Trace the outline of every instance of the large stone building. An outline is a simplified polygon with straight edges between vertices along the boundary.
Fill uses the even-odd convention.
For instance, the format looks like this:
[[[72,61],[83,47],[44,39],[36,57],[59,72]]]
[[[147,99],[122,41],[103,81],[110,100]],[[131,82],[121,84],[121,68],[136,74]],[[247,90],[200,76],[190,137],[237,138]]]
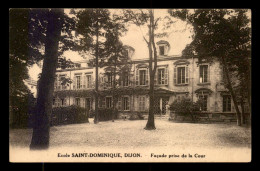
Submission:
[[[158,54],[158,64],[155,81],[155,107],[156,114],[166,114],[166,104],[185,97],[190,97],[195,103],[199,98],[203,99],[203,105],[201,108],[202,111],[207,111],[211,113],[235,113],[231,97],[223,85],[223,74],[221,65],[217,61],[209,63],[205,61],[199,64],[197,58],[177,56],[171,56],[167,54],[170,48],[169,42],[163,41],[157,42]],[[55,84],[55,89],[53,103],[54,106],[78,105],[87,109],[94,110],[95,106],[94,94],[95,68],[88,66],[88,62],[85,60],[78,62],[78,67],[71,69],[57,69],[57,78]],[[131,64],[131,68],[129,72],[122,73],[118,83],[116,86],[118,95],[117,108],[121,114],[126,114],[137,111],[140,112],[148,113],[149,99],[148,93],[149,91],[149,78],[148,59],[133,59],[128,62]],[[113,101],[111,88],[113,83],[111,74],[104,74],[104,68],[99,68],[99,88],[100,92],[99,101],[99,107],[106,108],[112,107]],[[66,77],[72,79],[73,83],[66,85],[61,84],[62,77]],[[134,49],[128,46],[128,54],[130,58],[135,54]]]

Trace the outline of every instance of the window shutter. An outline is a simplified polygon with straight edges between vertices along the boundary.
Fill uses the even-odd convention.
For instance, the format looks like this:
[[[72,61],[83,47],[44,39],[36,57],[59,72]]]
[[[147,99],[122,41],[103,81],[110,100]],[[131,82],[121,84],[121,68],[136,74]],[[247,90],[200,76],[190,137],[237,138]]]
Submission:
[[[121,111],[122,109],[122,98],[120,96],[118,99],[118,110]]]
[[[140,95],[137,101],[138,101],[138,110],[141,111],[141,104],[142,106],[141,102],[142,98],[141,100],[141,96]]]
[[[174,80],[174,84],[177,84],[177,67],[174,67],[174,79],[173,77]]]
[[[69,104],[69,98],[64,98],[64,106],[70,105]]]
[[[210,65],[208,65],[208,75],[207,78],[208,76],[207,80],[208,78],[207,82],[210,82]]]
[[[85,108],[85,99],[83,97],[81,100],[81,107]]]
[[[158,75],[158,68],[156,68],[155,76],[154,81],[154,83],[155,85],[159,83],[157,83]]]
[[[76,105],[76,98],[74,96],[73,101],[73,105]]]
[[[128,110],[130,110],[130,97],[127,97],[128,101],[127,100]]]
[[[66,85],[65,83],[64,88],[65,90],[68,89],[67,83],[68,84],[66,81]],[[65,74],[64,78],[67,78],[67,74]]]
[[[106,74],[103,78],[103,85],[105,90],[107,88],[107,84],[108,78],[107,80],[107,76]]]
[[[57,75],[57,89],[60,90],[61,88],[61,79],[60,75]]]
[[[147,67],[146,72],[146,85],[150,84],[149,83],[149,78],[150,80],[149,73],[149,69]]]
[[[168,85],[168,67],[166,67],[165,70],[165,76],[164,77],[165,81],[165,85]]]
[[[185,66],[185,75],[186,73],[185,78],[185,83],[188,84],[189,82],[189,70],[188,66]]]
[[[95,83],[94,85],[95,81],[94,82],[95,78],[94,80],[94,74],[92,73],[90,78],[91,78],[89,85],[90,83],[90,87],[94,88],[95,86],[94,87]]]
[[[139,85],[139,69],[137,67],[136,72],[136,85]]]
[[[102,108],[103,108],[107,107],[105,105],[105,98],[102,98]]]
[[[73,81],[73,89],[76,89],[76,76],[74,74]]]
[[[66,106],[67,104],[67,98],[64,98],[63,101],[63,106]]]
[[[83,77],[84,76],[80,75],[80,89],[84,88],[83,87]]]
[[[202,81],[203,77],[202,65],[200,65],[199,68],[200,71],[199,80],[200,83],[203,83],[203,79]]]
[[[144,98],[148,100],[146,100],[145,110],[149,111],[149,109],[150,103],[149,105],[150,101],[149,103],[150,99],[148,95],[148,98]]]
[[[86,80],[87,75],[85,74],[83,74],[82,78],[83,76],[83,89],[85,89],[87,84],[87,80],[86,82],[87,78]]]

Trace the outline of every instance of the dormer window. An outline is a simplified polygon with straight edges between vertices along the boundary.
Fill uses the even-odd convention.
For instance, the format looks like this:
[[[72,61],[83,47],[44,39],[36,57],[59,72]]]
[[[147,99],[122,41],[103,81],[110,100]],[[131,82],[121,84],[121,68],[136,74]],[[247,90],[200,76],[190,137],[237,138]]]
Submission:
[[[127,45],[124,46],[125,49],[125,53],[126,57],[131,58],[133,55],[135,51],[136,50],[132,47]]]
[[[159,46],[159,54],[161,55],[165,55],[165,47],[163,46]]]
[[[167,41],[161,40],[155,44],[157,44],[157,50],[158,48],[157,52],[158,50],[158,55],[162,55],[163,56],[168,55],[168,53],[170,49],[170,45]]]

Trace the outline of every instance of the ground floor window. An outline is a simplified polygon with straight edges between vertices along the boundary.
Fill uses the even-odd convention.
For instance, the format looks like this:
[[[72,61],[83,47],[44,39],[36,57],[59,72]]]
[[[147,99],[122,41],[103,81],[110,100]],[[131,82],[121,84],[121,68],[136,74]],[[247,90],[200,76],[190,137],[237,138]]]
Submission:
[[[63,98],[61,100],[60,98],[61,106],[66,106],[66,100],[67,99]]]
[[[75,98],[75,105],[80,106],[80,98]]]
[[[91,98],[86,98],[85,101],[85,108],[89,110],[92,110],[92,102]]]
[[[106,108],[111,108],[112,106],[112,97],[106,97]]]
[[[231,96],[229,95],[223,95],[223,112],[231,112]]]
[[[207,111],[208,95],[199,95],[199,99],[201,100],[201,107],[200,105],[201,111]]]
[[[61,99],[57,98],[55,98],[54,97],[53,102],[54,107],[58,107],[62,105],[61,102],[62,102]]]
[[[130,109],[130,98],[128,96],[124,96],[126,97],[123,97],[123,110],[125,111],[129,111]]]
[[[145,96],[139,96],[139,111],[145,111]]]

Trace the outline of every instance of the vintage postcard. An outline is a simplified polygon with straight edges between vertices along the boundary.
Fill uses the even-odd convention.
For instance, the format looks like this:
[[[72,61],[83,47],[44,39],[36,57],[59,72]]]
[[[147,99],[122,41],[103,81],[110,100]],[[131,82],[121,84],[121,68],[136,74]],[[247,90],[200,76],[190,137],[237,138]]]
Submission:
[[[27,9],[9,9],[9,91],[9,155],[9,162],[85,162],[171,162],[252,162],[251,138],[251,9],[245,9],[94,9],[90,8],[70,9]]]

